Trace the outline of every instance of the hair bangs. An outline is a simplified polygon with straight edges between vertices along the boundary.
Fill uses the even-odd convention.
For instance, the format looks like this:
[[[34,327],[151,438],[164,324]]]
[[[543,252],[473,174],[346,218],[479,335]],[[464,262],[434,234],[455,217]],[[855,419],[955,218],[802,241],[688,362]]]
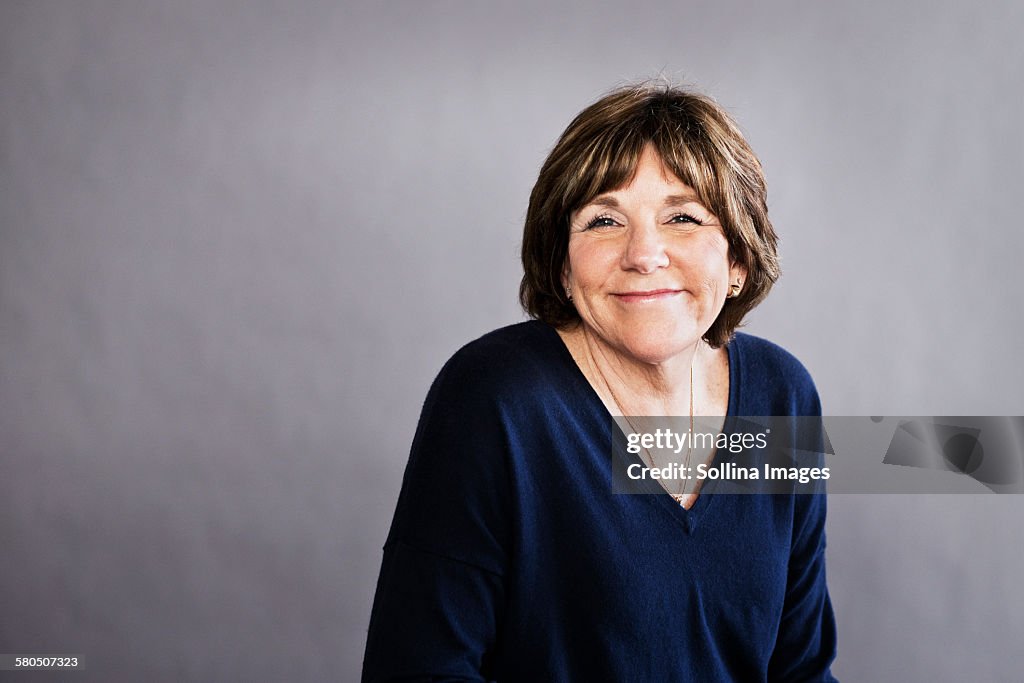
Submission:
[[[628,185],[635,174],[646,141],[636,128],[628,126],[622,126],[596,141],[585,158],[573,170],[581,179],[577,186],[578,190],[571,196],[565,198],[565,207],[567,215],[581,208],[599,195],[620,189]]]
[[[693,188],[702,204],[709,210],[721,218],[722,206],[720,189],[721,183],[715,164],[708,156],[705,146],[687,136],[681,139],[678,135],[670,135],[657,135],[651,141],[666,167],[683,183]]]

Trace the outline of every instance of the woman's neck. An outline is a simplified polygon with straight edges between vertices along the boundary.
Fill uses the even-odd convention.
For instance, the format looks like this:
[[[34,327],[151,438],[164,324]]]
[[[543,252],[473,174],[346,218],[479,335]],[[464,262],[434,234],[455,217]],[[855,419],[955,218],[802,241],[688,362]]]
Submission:
[[[691,409],[691,367],[694,387],[705,385],[707,361],[716,354],[702,341],[697,341],[694,346],[661,363],[645,363],[632,358],[613,348],[582,325],[558,332],[583,373],[613,414],[638,415],[687,415]]]

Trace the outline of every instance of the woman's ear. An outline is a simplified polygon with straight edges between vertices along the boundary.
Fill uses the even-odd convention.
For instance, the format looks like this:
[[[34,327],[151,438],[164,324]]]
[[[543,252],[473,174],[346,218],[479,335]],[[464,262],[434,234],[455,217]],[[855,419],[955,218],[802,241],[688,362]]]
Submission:
[[[745,286],[748,272],[746,266],[735,260],[731,260],[730,263],[728,289],[729,293],[728,297],[733,297],[738,296]]]

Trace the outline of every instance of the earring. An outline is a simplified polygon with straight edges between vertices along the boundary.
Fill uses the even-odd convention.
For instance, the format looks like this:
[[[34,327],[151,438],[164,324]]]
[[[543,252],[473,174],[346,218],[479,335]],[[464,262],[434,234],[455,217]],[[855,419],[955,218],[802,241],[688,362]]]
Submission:
[[[733,298],[738,297],[742,286],[742,282],[738,280],[730,286],[729,291],[727,298]]]
[[[567,285],[565,290],[568,301],[571,303],[573,300],[572,292],[571,287]]]

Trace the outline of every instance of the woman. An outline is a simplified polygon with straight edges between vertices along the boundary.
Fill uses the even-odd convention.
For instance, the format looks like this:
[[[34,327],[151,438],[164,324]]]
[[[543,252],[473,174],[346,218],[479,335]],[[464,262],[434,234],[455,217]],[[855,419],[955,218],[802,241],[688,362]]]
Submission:
[[[609,450],[614,416],[821,415],[813,380],[795,358],[767,341],[734,332],[744,315],[765,297],[778,275],[776,236],[768,219],[761,166],[730,117],[710,99],[673,88],[639,86],[617,90],[586,109],[570,124],[545,162],[531,196],[524,232],[521,301],[534,320],[497,330],[465,346],[443,367],[425,402],[384,556],[370,625],[363,680],[632,681],[829,680],[836,636],[824,568],[825,497],[820,495],[702,495],[695,485],[652,496],[612,495]]]

